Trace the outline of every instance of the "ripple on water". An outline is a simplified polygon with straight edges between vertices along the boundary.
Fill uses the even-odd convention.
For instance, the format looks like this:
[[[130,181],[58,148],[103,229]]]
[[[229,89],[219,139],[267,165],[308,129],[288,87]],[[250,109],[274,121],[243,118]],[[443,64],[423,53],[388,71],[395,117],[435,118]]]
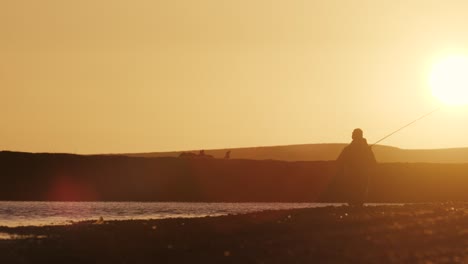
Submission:
[[[342,205],[340,204],[308,203],[195,203],[173,202],[0,202],[0,226],[7,226],[9,227],[31,225],[37,226],[48,225],[66,225],[74,222],[88,220],[96,220],[102,217],[107,220],[151,219],[174,218],[187,218],[236,214],[255,212],[270,210],[305,208]]]
[[[9,240],[28,239],[44,239],[48,237],[45,235],[29,235],[10,233],[0,232],[0,240]]]

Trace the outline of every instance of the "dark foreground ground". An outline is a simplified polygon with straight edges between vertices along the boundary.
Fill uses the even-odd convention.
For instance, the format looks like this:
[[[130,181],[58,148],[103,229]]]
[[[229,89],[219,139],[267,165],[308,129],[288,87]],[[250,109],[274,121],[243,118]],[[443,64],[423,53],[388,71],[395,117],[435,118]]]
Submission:
[[[468,263],[468,204],[457,204],[447,203],[397,206],[382,206],[358,208],[338,207],[276,211],[230,216],[193,219],[175,219],[140,221],[109,221],[83,222],[68,226],[0,228],[1,233],[15,234],[16,240],[0,240],[0,263],[449,263]]]

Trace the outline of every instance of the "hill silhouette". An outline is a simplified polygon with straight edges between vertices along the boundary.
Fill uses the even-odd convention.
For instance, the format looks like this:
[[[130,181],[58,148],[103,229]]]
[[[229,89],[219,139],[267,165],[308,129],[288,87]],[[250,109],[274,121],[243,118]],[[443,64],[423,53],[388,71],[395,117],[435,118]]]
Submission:
[[[335,160],[341,151],[347,144],[303,144],[301,145],[273,146],[223,149],[205,150],[205,152],[217,158],[222,158],[227,151],[231,150],[231,157],[237,159],[241,159],[264,160],[268,159],[288,161],[320,161]],[[381,145],[375,145],[373,150],[378,161],[387,163],[396,162],[406,162],[413,163],[417,162],[434,163],[468,163],[468,148],[432,149],[402,149],[394,147]],[[142,153],[123,154],[123,155],[135,157],[178,157],[183,151],[178,152],[164,152]],[[194,153],[198,153],[198,150],[193,150]]]
[[[109,156],[102,155],[88,156],[65,154],[38,154],[11,152],[0,152],[0,200],[40,200],[63,201],[151,201],[222,202],[343,202],[348,191],[346,185],[336,183],[336,161],[298,161],[294,162],[270,160],[174,158],[151,158],[131,157],[115,155]],[[468,201],[468,164],[390,163],[379,163],[369,193],[369,202],[423,202],[446,201]]]

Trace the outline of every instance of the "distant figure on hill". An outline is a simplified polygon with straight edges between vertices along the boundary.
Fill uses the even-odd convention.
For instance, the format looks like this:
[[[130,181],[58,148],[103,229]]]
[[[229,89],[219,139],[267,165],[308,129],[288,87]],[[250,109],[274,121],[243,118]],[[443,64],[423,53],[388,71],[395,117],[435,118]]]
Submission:
[[[363,206],[368,186],[368,181],[371,173],[376,164],[376,160],[371,148],[368,144],[366,139],[363,136],[363,131],[358,128],[353,131],[352,136],[353,141],[343,149],[337,160],[338,170],[338,175],[343,178],[343,179],[346,184],[347,201],[349,205]]]
[[[189,152],[182,152],[179,156],[179,158],[196,158],[197,156],[197,154]]]
[[[231,151],[227,151],[225,155],[224,159],[230,159],[230,155]]]
[[[215,158],[211,155],[209,155],[205,154],[205,151],[204,150],[200,150],[199,155],[198,153],[198,158]]]
[[[204,150],[200,150],[199,154],[198,155],[194,153],[190,152],[183,152],[180,154],[179,155],[180,158],[213,158],[213,156],[211,155],[207,155]]]

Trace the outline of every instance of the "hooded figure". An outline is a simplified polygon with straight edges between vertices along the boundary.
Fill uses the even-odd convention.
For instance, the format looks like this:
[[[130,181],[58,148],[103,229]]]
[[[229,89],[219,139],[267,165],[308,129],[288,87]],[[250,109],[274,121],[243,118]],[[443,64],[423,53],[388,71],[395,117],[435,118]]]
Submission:
[[[339,176],[343,177],[343,182],[345,183],[346,193],[346,199],[349,205],[353,205],[362,206],[366,197],[366,190],[370,173],[376,164],[376,160],[371,148],[368,144],[366,139],[363,136],[363,131],[358,128],[353,131],[352,136],[353,141],[343,149],[337,160],[338,170]]]

